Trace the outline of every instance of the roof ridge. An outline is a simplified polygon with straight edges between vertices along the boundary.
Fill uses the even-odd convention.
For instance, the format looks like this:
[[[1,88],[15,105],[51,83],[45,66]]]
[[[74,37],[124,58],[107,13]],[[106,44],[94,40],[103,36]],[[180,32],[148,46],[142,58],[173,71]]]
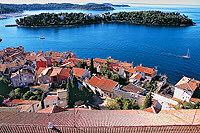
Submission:
[[[186,84],[189,86],[191,91],[193,91],[191,87],[188,82],[189,82],[189,80]]]

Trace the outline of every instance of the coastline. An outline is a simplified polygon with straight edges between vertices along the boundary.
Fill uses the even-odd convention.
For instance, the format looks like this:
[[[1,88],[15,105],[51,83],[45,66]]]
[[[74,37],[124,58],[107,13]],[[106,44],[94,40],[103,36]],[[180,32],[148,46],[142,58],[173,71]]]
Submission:
[[[179,26],[172,25],[160,24],[153,24],[147,23],[145,24],[135,23],[128,21],[120,21],[114,20],[112,21],[103,22],[101,23],[111,24],[109,23],[113,24],[111,23],[116,24],[125,24],[138,25],[151,26],[170,27],[185,27],[192,26],[196,26],[196,23],[195,23],[192,25],[187,25],[183,24]],[[12,24],[14,25],[21,28],[52,28],[63,27],[67,27],[71,28],[76,27],[89,25],[96,24],[101,24],[99,23],[94,23],[90,24],[87,24],[83,25],[79,24],[67,25],[55,25],[39,26],[25,26]],[[10,26],[5,26],[8,27]]]

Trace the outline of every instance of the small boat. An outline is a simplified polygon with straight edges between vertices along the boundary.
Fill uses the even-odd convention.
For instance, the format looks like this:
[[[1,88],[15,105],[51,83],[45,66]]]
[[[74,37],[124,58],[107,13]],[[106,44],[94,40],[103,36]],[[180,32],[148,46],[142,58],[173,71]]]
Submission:
[[[43,36],[41,36],[40,39],[45,39],[45,37]]]
[[[190,55],[189,48],[187,54],[187,55],[181,57],[185,59],[190,59]]]
[[[2,38],[0,38],[0,43],[2,40]]]

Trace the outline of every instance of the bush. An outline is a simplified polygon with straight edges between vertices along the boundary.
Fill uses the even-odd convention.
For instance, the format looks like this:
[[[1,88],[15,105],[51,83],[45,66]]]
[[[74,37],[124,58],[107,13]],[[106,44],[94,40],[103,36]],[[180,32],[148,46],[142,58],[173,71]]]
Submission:
[[[119,104],[118,104],[113,100],[109,100],[106,106],[106,110],[120,110],[120,108]]]
[[[146,96],[143,107],[143,109],[145,109],[151,106],[152,105],[152,101],[151,92],[151,90]]]

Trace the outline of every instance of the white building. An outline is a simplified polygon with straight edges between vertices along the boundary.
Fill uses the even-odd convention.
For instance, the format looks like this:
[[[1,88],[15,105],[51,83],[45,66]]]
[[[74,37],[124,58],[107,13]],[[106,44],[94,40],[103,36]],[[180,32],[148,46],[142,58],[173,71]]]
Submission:
[[[189,102],[194,92],[198,87],[199,90],[199,87],[200,81],[195,80],[184,76],[175,86],[175,89],[173,97],[174,97],[183,101],[185,101]]]

